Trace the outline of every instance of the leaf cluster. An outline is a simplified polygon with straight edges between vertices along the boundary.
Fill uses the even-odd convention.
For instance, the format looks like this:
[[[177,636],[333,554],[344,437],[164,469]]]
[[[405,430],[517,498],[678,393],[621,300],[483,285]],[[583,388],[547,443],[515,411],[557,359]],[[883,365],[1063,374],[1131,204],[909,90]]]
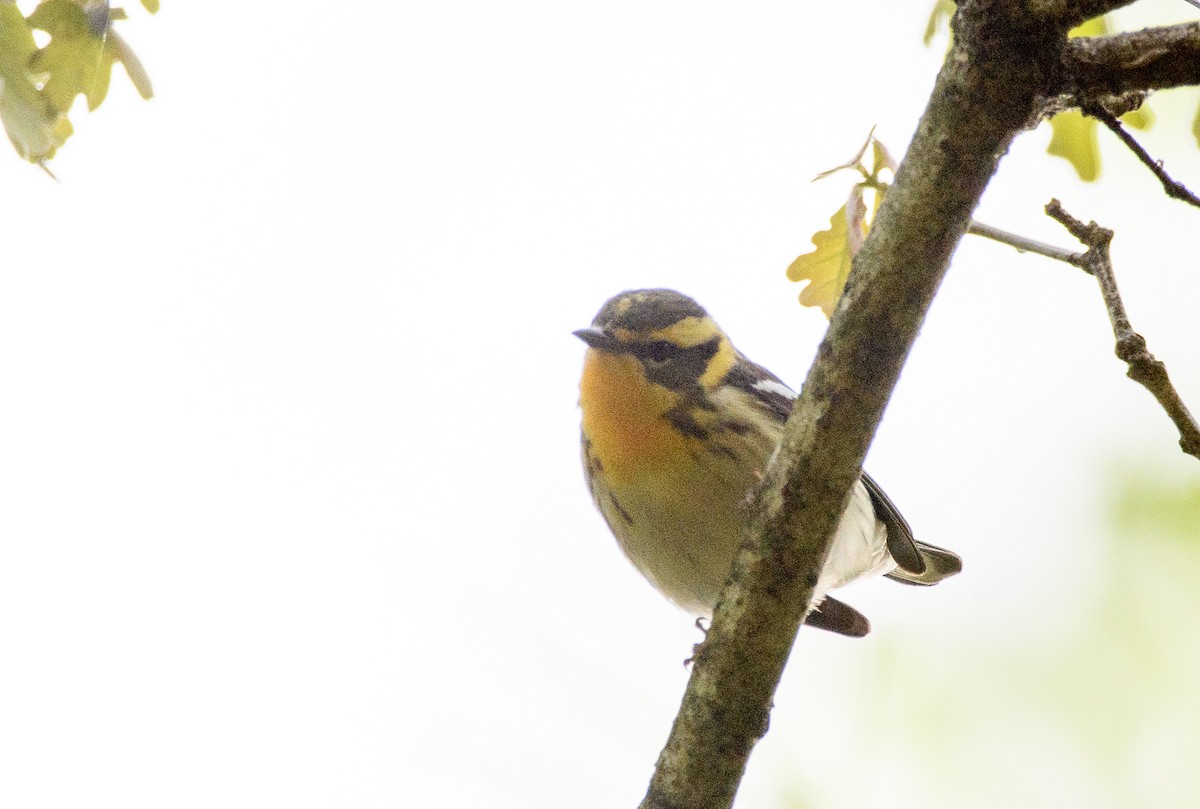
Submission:
[[[821,179],[843,171],[857,172],[861,177],[853,186],[845,204],[830,217],[830,227],[815,234],[811,239],[815,249],[796,258],[787,269],[788,280],[809,283],[800,291],[799,300],[802,305],[818,307],[830,318],[850,271],[852,261],[862,243],[897,166],[894,158],[872,132],[857,154],[846,163],[821,173],[814,179]]]
[[[26,17],[13,0],[0,0],[0,119],[16,151],[25,159],[43,166],[74,131],[68,116],[76,97],[83,94],[90,110],[96,110],[107,94],[114,62],[121,62],[134,85],[144,99],[153,96],[150,81],[135,54],[113,28],[115,22],[126,18],[125,12],[103,0],[44,0]],[[46,46],[38,47],[34,37],[35,30],[50,36]],[[150,13],[158,11],[158,0],[140,0]]]
[[[872,134],[854,158],[842,165],[818,175],[817,180],[845,170],[855,171],[861,176],[855,183],[846,202],[829,218],[829,227],[814,234],[811,239],[815,249],[796,258],[786,270],[789,280],[808,283],[800,292],[799,303],[819,308],[830,318],[845,285],[853,259],[863,242],[888,186],[885,176],[895,171],[895,164],[881,143]],[[1093,182],[1100,176],[1099,132],[1100,120],[1073,108],[1056,113],[1049,120],[1052,134],[1046,153],[1069,161],[1082,181]],[[935,0],[923,39],[928,46],[948,25],[957,7],[952,0]],[[1155,124],[1156,116],[1144,102],[1146,93],[1134,96],[1130,109],[1119,116],[1121,122],[1134,129],[1145,130]],[[1103,37],[1112,31],[1107,15],[1086,21],[1069,32],[1070,38]],[[1199,111],[1191,128],[1200,144],[1200,115]],[[867,150],[873,150],[873,160],[866,160]],[[871,206],[865,201],[868,196],[873,197]]]

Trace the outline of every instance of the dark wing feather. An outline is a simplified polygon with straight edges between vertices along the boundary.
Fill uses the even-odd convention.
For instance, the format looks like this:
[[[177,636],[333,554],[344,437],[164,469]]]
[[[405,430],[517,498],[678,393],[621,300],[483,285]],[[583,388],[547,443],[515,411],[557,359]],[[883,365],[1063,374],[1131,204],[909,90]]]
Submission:
[[[861,478],[870,496],[877,517],[886,526],[888,550],[899,567],[887,577],[907,584],[931,585],[962,570],[962,560],[953,552],[915,540],[911,529],[894,504],[871,477],[864,472]],[[796,395],[777,376],[740,354],[724,382],[751,395],[762,408],[782,422],[790,415]],[[856,621],[846,616],[843,610],[856,616],[868,630],[867,620],[851,608],[828,597],[822,606],[826,613],[824,618],[815,610],[805,622],[843,634],[852,634],[827,624],[839,622],[827,613],[836,613],[847,621],[846,626],[858,626]]]
[[[897,508],[872,478],[864,472],[862,476],[862,480],[870,496],[877,518],[885,524],[887,531],[887,545],[890,554],[902,570],[919,576],[927,571],[926,562],[919,550],[911,529]]]

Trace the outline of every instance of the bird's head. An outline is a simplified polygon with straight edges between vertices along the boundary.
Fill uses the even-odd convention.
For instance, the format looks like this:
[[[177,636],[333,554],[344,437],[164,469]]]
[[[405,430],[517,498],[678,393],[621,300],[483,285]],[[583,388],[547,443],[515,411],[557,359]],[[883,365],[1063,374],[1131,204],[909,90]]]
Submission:
[[[623,374],[642,377],[642,381],[659,386],[679,395],[703,394],[717,387],[736,361],[737,354],[726,335],[704,309],[690,297],[669,289],[650,289],[623,292],[609,299],[600,310],[589,327],[573,332],[594,351],[610,356]]]

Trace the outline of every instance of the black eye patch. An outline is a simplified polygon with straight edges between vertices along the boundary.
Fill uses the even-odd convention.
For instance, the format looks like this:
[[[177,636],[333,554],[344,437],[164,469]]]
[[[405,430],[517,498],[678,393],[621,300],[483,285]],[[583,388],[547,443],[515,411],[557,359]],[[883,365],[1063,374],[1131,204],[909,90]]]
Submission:
[[[666,341],[658,341],[639,345],[630,352],[640,359],[648,360],[656,364],[646,366],[646,374],[651,381],[675,390],[684,390],[696,387],[700,376],[704,373],[709,361],[719,351],[720,336],[688,348],[680,348]]]
[[[660,363],[665,362],[678,354],[683,353],[687,349],[681,349],[671,342],[665,341],[655,341],[639,344],[630,352],[638,358]]]

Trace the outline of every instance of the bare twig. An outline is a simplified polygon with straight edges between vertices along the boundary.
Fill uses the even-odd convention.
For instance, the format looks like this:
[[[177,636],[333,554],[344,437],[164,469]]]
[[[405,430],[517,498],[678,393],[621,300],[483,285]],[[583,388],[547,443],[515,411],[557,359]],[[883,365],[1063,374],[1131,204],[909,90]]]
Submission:
[[[966,232],[970,234],[987,238],[1013,247],[1020,252],[1028,252],[1038,254],[1049,258],[1082,267],[1082,254],[1005,231],[973,219]]]
[[[1200,208],[1200,199],[1182,184],[1169,176],[1163,167],[1162,161],[1155,161],[1136,140],[1128,132],[1114,115],[1100,105],[1088,102],[1082,105],[1081,109],[1083,113],[1098,120],[1117,136],[1159,180],[1168,196],[1188,203]]]
[[[1085,225],[1065,211],[1056,198],[1046,205],[1046,213],[1061,224],[1087,247],[1078,265],[1096,278],[1100,286],[1116,339],[1116,355],[1128,365],[1128,376],[1148,389],[1160,403],[1180,432],[1180,446],[1184,452],[1200,459],[1200,428],[1170,381],[1165,365],[1149,352],[1144,338],[1133,330],[1118,291],[1109,252],[1113,232],[1092,222]]]

